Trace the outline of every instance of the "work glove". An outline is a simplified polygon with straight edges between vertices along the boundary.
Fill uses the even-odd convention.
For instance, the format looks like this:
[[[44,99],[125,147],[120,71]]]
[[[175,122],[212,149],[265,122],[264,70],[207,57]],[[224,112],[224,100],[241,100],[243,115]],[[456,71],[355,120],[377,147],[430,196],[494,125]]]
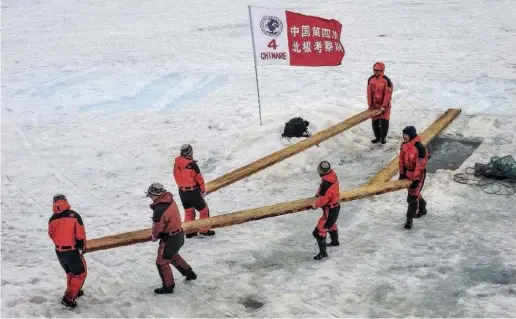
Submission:
[[[318,208],[316,205],[315,201],[311,206],[312,209],[315,210]]]
[[[159,238],[153,236],[155,235],[151,234],[150,239],[152,242],[156,242]]]
[[[410,186],[411,189],[414,189],[418,187],[419,181],[415,180],[415,182],[414,180]]]
[[[83,240],[77,240],[76,238],[76,246],[80,254],[82,255],[85,250],[85,248],[86,248]]]

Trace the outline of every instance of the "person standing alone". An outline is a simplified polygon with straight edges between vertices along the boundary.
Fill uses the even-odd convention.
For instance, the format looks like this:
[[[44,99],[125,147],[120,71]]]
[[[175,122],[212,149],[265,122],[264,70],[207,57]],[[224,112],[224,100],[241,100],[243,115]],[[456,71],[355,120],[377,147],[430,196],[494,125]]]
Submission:
[[[381,62],[376,62],[373,67],[374,74],[368,79],[367,88],[367,98],[369,109],[376,110],[382,110],[381,114],[372,117],[372,127],[375,138],[370,142],[385,144],[389,128],[391,105],[391,99],[393,91],[393,85],[390,79],[384,74],[385,70],[385,65]]]

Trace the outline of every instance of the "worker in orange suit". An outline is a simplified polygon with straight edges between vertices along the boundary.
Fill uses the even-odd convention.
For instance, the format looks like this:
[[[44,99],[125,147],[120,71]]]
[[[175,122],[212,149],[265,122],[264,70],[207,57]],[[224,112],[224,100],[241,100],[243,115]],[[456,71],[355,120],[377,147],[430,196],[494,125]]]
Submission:
[[[48,234],[54,244],[58,260],[65,272],[67,277],[67,288],[62,299],[61,304],[67,307],[74,308],[77,306],[76,299],[84,294],[82,288],[87,276],[87,266],[83,254],[86,249],[87,242],[85,228],[81,217],[76,211],[72,210],[65,195],[58,194],[53,197],[53,214],[49,220],[48,225]]]
[[[398,162],[399,166],[399,179],[407,179],[413,181],[408,189],[408,194],[407,198],[408,206],[406,217],[406,221],[404,227],[411,230],[413,223],[413,218],[418,218],[427,214],[426,202],[422,196],[421,191],[425,181],[426,175],[426,167],[428,162],[429,154],[427,148],[422,144],[421,139],[414,126],[408,126],[403,129],[403,138],[404,142],[401,144]]]
[[[339,198],[340,194],[339,182],[336,174],[328,161],[321,161],[317,168],[318,173],[321,179],[321,182],[316,195],[317,198],[312,205],[312,209],[322,208],[323,212],[313,232],[313,235],[316,239],[319,249],[319,253],[313,257],[316,260],[320,260],[325,257],[328,257],[326,246],[339,246],[338,231],[336,222],[339,216],[340,206]],[[326,245],[326,238],[329,231],[331,242]]]
[[[176,157],[173,170],[173,174],[177,185],[179,189],[179,194],[182,205],[185,211],[185,221],[191,221],[195,220],[195,211],[198,211],[201,219],[208,218],[210,217],[210,213],[209,208],[204,198],[205,196],[205,184],[203,176],[196,162],[193,158],[193,147],[189,144],[181,145],[180,156]],[[194,233],[187,234],[186,237],[190,238],[198,235],[211,236],[215,235],[215,231],[206,228],[200,230],[198,234]]]
[[[384,74],[385,70],[385,65],[381,62],[376,62],[373,67],[373,75],[368,79],[367,88],[367,98],[369,109],[376,110],[382,110],[381,114],[372,117],[372,126],[375,139],[371,140],[372,143],[378,143],[385,144],[389,128],[391,105],[391,99],[393,92],[393,85],[390,79]]]
[[[159,240],[159,245],[157,253],[156,264],[163,285],[153,291],[157,294],[172,294],[175,287],[175,282],[170,263],[188,280],[195,280],[197,276],[189,265],[178,252],[184,243],[184,233],[181,227],[181,219],[178,207],[171,193],[167,191],[161,183],[154,183],[148,187],[146,195],[154,202],[149,206],[153,211],[153,224],[151,236],[151,240],[154,242]]]

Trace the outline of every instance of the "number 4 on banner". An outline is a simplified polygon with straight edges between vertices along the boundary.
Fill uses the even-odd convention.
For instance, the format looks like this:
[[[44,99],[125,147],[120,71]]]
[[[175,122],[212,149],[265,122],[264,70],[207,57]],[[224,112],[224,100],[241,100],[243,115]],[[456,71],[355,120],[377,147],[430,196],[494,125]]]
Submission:
[[[267,46],[270,48],[273,48],[275,51],[278,46],[276,43],[276,40],[274,39],[272,39],[268,44]]]

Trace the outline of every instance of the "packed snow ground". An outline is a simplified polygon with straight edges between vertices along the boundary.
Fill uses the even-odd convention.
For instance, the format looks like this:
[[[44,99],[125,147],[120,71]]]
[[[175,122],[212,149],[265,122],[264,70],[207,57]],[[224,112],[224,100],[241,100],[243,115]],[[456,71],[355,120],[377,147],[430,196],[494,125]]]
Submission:
[[[342,41],[347,51],[342,66],[333,68],[259,67],[259,75],[264,125],[259,124],[247,4],[278,8],[279,2],[211,1],[7,1],[2,1],[2,175],[1,308],[3,317],[258,317],[425,316],[510,317],[516,314],[515,197],[488,195],[477,188],[455,183],[452,176],[477,162],[487,163],[492,155],[516,155],[516,57],[516,8],[513,0],[485,1],[330,1],[286,0],[280,5],[291,10],[340,20],[343,24]],[[406,193],[402,191],[344,204],[338,221],[342,246],[329,249],[330,258],[318,263],[311,258],[318,251],[311,233],[320,211],[310,211],[219,229],[215,238],[188,240],[180,252],[198,274],[198,281],[187,283],[175,272],[177,281],[174,295],[154,296],[153,289],[161,284],[154,264],[156,245],[150,243],[86,254],[89,274],[77,309],[70,311],[59,305],[66,282],[46,232],[53,194],[64,191],[85,221],[89,239],[150,226],[150,211],[144,193],[150,182],[161,181],[176,194],[170,168],[182,143],[192,143],[207,181],[286,146],[280,138],[284,122],[297,115],[307,118],[314,133],[365,109],[365,84],[377,59],[383,61],[395,87],[390,135],[387,145],[372,147],[369,121],[334,138],[207,197],[213,215],[311,196],[319,183],[315,168],[321,159],[331,161],[345,190],[362,184],[398,153],[402,127],[413,123],[421,132],[449,107],[462,107],[462,113],[442,135],[484,141],[457,172],[440,170],[428,178],[424,192],[430,213],[410,231],[403,230]],[[247,298],[264,304],[258,310],[244,307]]]

